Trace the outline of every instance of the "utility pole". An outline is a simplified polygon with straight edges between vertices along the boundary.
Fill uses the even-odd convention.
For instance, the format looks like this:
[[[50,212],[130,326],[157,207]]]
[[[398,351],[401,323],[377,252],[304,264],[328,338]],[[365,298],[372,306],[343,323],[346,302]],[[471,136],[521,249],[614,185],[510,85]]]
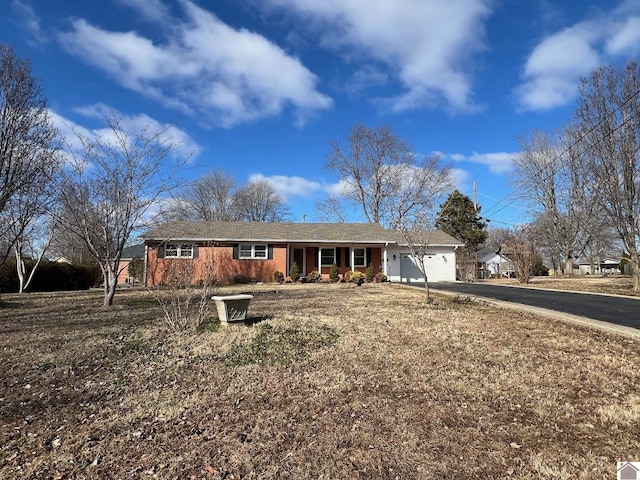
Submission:
[[[474,211],[476,215],[476,217],[478,212],[477,195],[477,183],[474,179],[473,185],[474,207]],[[478,260],[478,252],[476,247],[475,250],[475,256],[474,275],[474,279],[477,280],[479,275]]]

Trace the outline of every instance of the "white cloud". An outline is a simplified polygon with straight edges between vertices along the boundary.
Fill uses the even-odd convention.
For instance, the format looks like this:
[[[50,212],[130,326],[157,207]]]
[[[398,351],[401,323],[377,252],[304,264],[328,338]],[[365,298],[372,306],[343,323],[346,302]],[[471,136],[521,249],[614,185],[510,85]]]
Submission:
[[[59,40],[66,50],[107,73],[123,86],[155,100],[167,107],[195,115],[203,121],[226,127],[280,114],[286,107],[294,107],[298,121],[302,122],[313,112],[331,107],[332,100],[317,90],[318,78],[295,58],[288,55],[279,47],[262,36],[244,29],[236,30],[225,24],[214,15],[187,0],[181,2],[184,17],[170,16],[167,9],[154,10],[146,3],[139,0],[119,0],[125,4],[139,9],[167,39],[164,43],[156,43],[136,32],[116,32],[105,30],[82,19],[73,20],[71,31],[59,33]]]
[[[480,164],[488,166],[490,172],[496,174],[502,174],[509,173],[513,168],[513,160],[516,154],[507,152],[481,153],[474,152],[470,155],[454,154],[447,155],[447,158],[457,162],[468,162]]]
[[[312,198],[320,194],[338,194],[342,192],[344,187],[343,183],[331,184],[324,184],[298,176],[286,176],[280,175],[266,176],[262,174],[251,174],[248,181],[267,180],[284,200],[289,202],[294,198],[303,198],[307,199]]]
[[[103,104],[97,104],[75,109],[76,113],[87,118],[99,121],[100,126],[96,128],[89,128],[71,120],[53,111],[49,111],[52,121],[70,148],[76,152],[80,151],[82,145],[78,135],[89,140],[100,137],[107,140],[112,140],[115,134],[106,124],[105,116],[113,114],[120,120],[119,125],[122,131],[132,138],[146,129],[147,133],[152,134],[164,132],[163,141],[170,142],[176,144],[175,154],[181,158],[193,158],[199,153],[200,147],[186,132],[174,126],[161,123],[145,114],[125,115]]]
[[[20,26],[33,37],[36,43],[44,43],[48,41],[48,37],[41,27],[41,20],[30,5],[20,0],[12,0],[11,5],[13,10],[19,18]]]
[[[402,85],[403,92],[392,98],[379,99],[380,103],[396,111],[445,106],[451,112],[466,112],[476,108],[471,97],[473,56],[484,49],[484,22],[490,14],[491,0],[352,0],[267,0],[270,6],[287,14],[294,12],[305,20],[305,27],[311,25],[320,39],[321,45],[343,54],[347,59],[372,60],[386,67],[387,73]],[[378,77],[373,79],[373,85],[380,81]]]
[[[632,55],[636,55],[640,49],[640,16],[634,16],[636,17],[629,18],[622,24],[619,27],[606,42],[605,49],[607,54],[614,56],[615,55],[624,55],[629,53]]]
[[[621,3],[619,7],[606,14],[602,13],[595,18],[582,21],[554,33],[543,39],[534,47],[525,64],[522,83],[513,90],[521,108],[527,110],[547,110],[567,104],[575,98],[580,78],[586,76],[598,66],[635,55],[640,51],[640,2],[636,0]]]

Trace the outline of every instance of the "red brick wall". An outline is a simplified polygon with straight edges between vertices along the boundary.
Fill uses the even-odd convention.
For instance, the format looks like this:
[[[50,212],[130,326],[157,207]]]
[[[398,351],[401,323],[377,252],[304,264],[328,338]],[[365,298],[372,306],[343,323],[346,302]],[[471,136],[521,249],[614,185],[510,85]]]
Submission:
[[[198,245],[198,258],[157,258],[158,251],[157,246],[149,246],[147,264],[147,285],[151,286],[166,283],[176,270],[192,277],[192,283],[196,283],[206,278],[214,278],[221,283],[228,283],[230,274],[241,273],[252,279],[262,282],[272,282],[274,270],[284,272],[286,267],[286,245],[273,245],[273,259],[269,260],[253,259],[233,259],[233,244],[214,245]]]

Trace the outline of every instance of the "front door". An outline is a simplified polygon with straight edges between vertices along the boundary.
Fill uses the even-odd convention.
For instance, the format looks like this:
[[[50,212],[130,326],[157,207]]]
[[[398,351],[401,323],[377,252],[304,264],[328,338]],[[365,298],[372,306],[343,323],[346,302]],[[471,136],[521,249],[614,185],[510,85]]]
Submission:
[[[295,248],[293,252],[293,260],[297,265],[299,269],[301,275],[305,275],[304,269],[305,265],[304,264],[304,249]]]

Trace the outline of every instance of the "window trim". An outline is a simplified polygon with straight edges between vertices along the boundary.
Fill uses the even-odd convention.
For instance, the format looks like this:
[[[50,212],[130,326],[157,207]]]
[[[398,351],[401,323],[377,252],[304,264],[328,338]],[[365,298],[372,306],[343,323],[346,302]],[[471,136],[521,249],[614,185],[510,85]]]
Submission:
[[[361,247],[354,247],[353,250],[353,266],[354,268],[359,267],[365,267],[368,265],[367,262],[367,248],[365,247],[359,248]],[[357,263],[357,259],[358,255],[356,255],[356,250],[362,250],[363,252],[362,259],[363,257],[363,263],[361,264]]]
[[[267,260],[269,257],[269,249],[268,244],[252,244],[242,243],[238,245],[238,259],[243,260]],[[256,256],[256,247],[260,247],[260,251],[264,247],[264,256]],[[243,247],[245,248],[250,247],[251,252],[249,256],[243,254]]]
[[[190,259],[194,258],[195,244],[187,242],[182,242],[180,243],[166,243],[164,246],[163,258],[176,259]],[[175,254],[168,254],[169,250],[175,251]],[[189,255],[183,255],[183,249],[185,254],[189,250]]]
[[[336,248],[334,247],[323,247],[321,248],[320,249],[320,266],[323,267],[331,267],[335,262],[336,264]],[[330,250],[333,252],[332,257],[332,262],[328,264],[324,263],[323,262],[323,251],[326,250]]]

